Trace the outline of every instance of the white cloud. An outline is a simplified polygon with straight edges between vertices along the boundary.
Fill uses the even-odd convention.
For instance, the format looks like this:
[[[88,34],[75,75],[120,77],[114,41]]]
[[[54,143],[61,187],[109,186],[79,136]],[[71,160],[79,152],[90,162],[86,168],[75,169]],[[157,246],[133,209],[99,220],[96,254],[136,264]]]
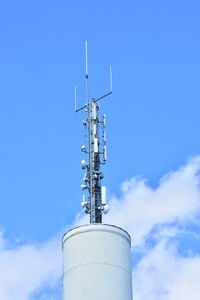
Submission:
[[[122,196],[118,199],[114,197],[110,202],[110,214],[104,218],[105,222],[116,224],[126,229],[131,234],[133,241],[133,246],[142,246],[145,241],[145,239],[154,227],[163,224],[168,224],[173,222],[177,222],[180,224],[193,221],[200,211],[200,190],[199,186],[200,182],[200,177],[198,173],[200,169],[200,158],[198,157],[191,160],[183,167],[166,175],[161,179],[158,187],[154,189],[149,186],[145,180],[141,179],[139,180],[135,178],[124,182],[122,185]]]
[[[120,226],[127,230],[132,236],[132,242],[133,260],[135,260],[136,252],[140,254],[140,258],[133,270],[134,300],[189,300],[199,300],[200,290],[200,252],[194,256],[192,246],[188,248],[188,254],[184,256],[180,250],[182,246],[180,237],[189,235],[193,238],[199,238],[197,231],[188,230],[188,226],[194,223],[199,227],[198,220],[200,213],[200,157],[196,157],[188,162],[185,166],[164,176],[160,181],[158,187],[153,189],[145,180],[135,178],[125,181],[122,185],[121,197],[112,197],[110,204],[110,213],[104,217],[104,222]],[[0,234],[0,299],[7,300],[24,300],[39,299],[33,297],[33,293],[45,288],[54,286],[59,279],[62,271],[60,239],[47,242],[42,245],[24,245],[10,249],[6,248],[6,239]],[[78,215],[74,222],[73,226],[88,222],[88,217]],[[44,292],[40,299],[47,299]]]
[[[200,256],[184,257],[177,253],[177,248],[174,243],[170,243],[165,240],[160,240],[154,248],[148,250],[133,272],[134,299],[138,300],[142,300],[146,299],[151,300],[159,299],[164,300],[199,300],[200,290]]]
[[[6,241],[1,235],[0,262],[0,299],[5,300],[28,300],[32,293],[36,290],[48,284],[49,287],[53,287],[60,277],[61,271],[61,255],[60,242],[53,240],[41,245],[23,245],[15,248],[9,249],[6,248]]]

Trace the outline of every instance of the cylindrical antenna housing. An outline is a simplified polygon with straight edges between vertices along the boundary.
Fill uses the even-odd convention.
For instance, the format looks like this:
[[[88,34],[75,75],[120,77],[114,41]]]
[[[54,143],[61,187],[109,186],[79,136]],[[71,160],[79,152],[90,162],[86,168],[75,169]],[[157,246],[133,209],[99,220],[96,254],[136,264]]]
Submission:
[[[65,234],[63,238],[64,271],[63,286],[63,300],[132,300],[131,254],[130,256],[131,240],[129,234],[121,228],[111,225],[95,224],[91,224],[72,229]]]

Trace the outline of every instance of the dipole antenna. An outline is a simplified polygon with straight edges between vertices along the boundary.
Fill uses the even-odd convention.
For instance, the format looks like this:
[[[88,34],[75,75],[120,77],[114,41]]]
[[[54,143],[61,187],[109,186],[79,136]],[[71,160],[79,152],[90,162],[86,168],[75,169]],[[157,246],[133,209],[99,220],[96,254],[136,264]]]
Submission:
[[[86,40],[85,45],[85,56],[86,70],[85,74],[86,84],[86,102],[84,106],[77,108],[77,101],[76,86],[75,89],[75,113],[85,109],[86,115],[86,119],[82,122],[85,129],[87,138],[87,145],[82,145],[81,150],[88,158],[81,161],[82,169],[86,171],[83,180],[84,184],[81,184],[81,188],[84,192],[83,197],[81,204],[86,214],[90,214],[90,223],[102,223],[102,213],[107,214],[109,209],[108,205],[106,203],[106,187],[102,186],[101,182],[104,176],[101,170],[101,165],[105,164],[107,159],[106,148],[106,134],[105,130],[106,122],[106,115],[103,115],[101,119],[99,117],[99,106],[97,102],[106,97],[112,94],[112,71],[111,66],[109,71],[110,81],[110,90],[103,95],[97,98],[93,98],[89,101],[88,82],[88,44]]]

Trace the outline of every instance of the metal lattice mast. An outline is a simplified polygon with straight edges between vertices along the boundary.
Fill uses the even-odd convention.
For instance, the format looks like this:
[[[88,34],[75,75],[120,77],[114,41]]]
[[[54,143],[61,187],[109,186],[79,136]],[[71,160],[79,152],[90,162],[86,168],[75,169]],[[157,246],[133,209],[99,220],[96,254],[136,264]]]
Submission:
[[[82,145],[81,150],[88,156],[88,161],[84,160],[81,161],[82,169],[87,170],[83,179],[84,183],[81,187],[87,194],[83,194],[83,200],[81,204],[83,208],[86,213],[90,214],[90,223],[102,223],[102,213],[107,213],[109,208],[106,202],[106,187],[101,185],[101,180],[103,179],[103,175],[101,171],[101,165],[106,163],[106,143],[105,122],[106,118],[104,114],[101,120],[99,118],[99,110],[98,101],[104,98],[112,93],[112,73],[110,67],[110,91],[97,99],[93,98],[89,102],[88,91],[88,66],[87,45],[86,41],[86,76],[85,74],[86,82],[86,104],[82,107],[78,109],[76,107],[76,87],[75,90],[75,111],[77,112],[84,109],[86,113],[86,118],[83,123],[88,141],[87,140],[88,145]]]

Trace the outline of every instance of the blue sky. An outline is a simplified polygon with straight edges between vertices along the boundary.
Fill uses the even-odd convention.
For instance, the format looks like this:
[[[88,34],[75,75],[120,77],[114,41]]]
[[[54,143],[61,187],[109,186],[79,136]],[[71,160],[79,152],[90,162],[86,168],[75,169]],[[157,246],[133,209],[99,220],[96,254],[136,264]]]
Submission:
[[[199,155],[200,99],[199,81],[200,73],[200,38],[199,1],[184,0],[154,1],[58,1],[8,0],[0,2],[0,135],[1,139],[0,156],[1,207],[0,214],[0,228],[4,235],[3,240],[11,249],[44,243],[57,236],[73,223],[76,215],[80,210],[82,174],[80,163],[82,156],[80,149],[83,142],[82,113],[74,114],[74,85],[77,85],[78,103],[84,103],[84,41],[88,39],[89,55],[90,97],[97,97],[109,89],[108,69],[111,64],[113,71],[113,96],[101,102],[101,112],[107,114],[108,163],[104,169],[105,181],[111,197],[121,197],[121,184],[134,177],[146,179],[146,184],[154,190],[159,189],[161,178],[170,171],[175,173],[183,164],[190,165],[189,159]],[[199,255],[195,240],[191,242],[185,235],[181,235],[181,242],[179,246],[182,252],[193,247]],[[200,227],[191,221],[189,230],[197,234]],[[41,300],[54,291],[48,292],[48,283],[43,296],[32,296]],[[28,293],[24,299],[32,299]],[[174,240],[180,240],[175,234]],[[37,293],[37,287],[31,289]],[[152,234],[147,238],[155,238]]]

